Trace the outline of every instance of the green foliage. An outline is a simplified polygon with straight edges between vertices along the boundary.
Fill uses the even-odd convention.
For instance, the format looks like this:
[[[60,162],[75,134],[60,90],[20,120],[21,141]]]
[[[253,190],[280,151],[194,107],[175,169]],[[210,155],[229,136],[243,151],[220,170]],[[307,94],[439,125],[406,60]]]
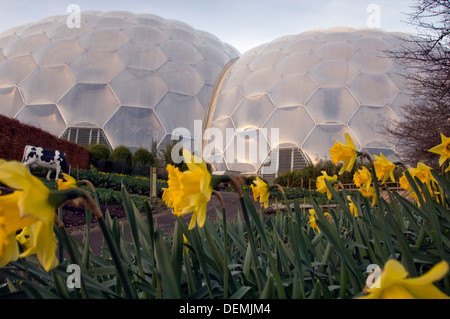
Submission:
[[[155,159],[152,154],[151,152],[144,148],[139,148],[133,153],[132,158],[132,162],[133,164],[140,163],[144,165],[149,166],[153,165],[155,163]]]
[[[130,150],[125,146],[121,145],[122,146],[117,146],[110,154],[109,158],[113,160],[121,160],[128,163],[131,163],[132,158],[132,154]]]
[[[380,189],[376,183],[377,203],[374,207],[358,192],[348,193],[344,190],[338,193],[329,185],[336,207],[327,209],[330,219],[325,216],[323,207],[313,201],[319,233],[309,225],[309,212],[295,200],[291,211],[267,215],[257,210],[245,192],[241,202],[240,217],[233,221],[227,219],[225,210],[217,213],[218,220],[207,219],[203,228],[188,229],[188,224],[178,217],[172,234],[166,236],[158,226],[148,202],[144,202],[145,218],[139,211],[124,186],[120,191],[121,201],[126,213],[129,227],[120,227],[117,219],[112,219],[105,211],[105,217],[99,220],[105,240],[101,256],[96,256],[89,248],[88,230],[83,243],[66,236],[63,229],[57,229],[57,237],[69,254],[52,273],[47,273],[37,266],[33,257],[27,257],[0,269],[1,287],[0,296],[28,298],[189,298],[229,298],[252,299],[260,298],[317,299],[345,299],[361,296],[369,274],[369,265],[377,264],[381,267],[390,259],[397,259],[403,264],[411,277],[420,276],[441,260],[450,261],[450,182],[448,178],[433,172],[440,190],[438,196],[431,196],[426,186],[417,181],[413,191],[419,195],[420,207],[392,191]],[[70,291],[63,284],[69,274],[64,270],[68,263],[81,265],[83,286]],[[450,292],[450,278],[449,274],[434,284],[448,296]],[[357,218],[350,213],[347,194],[357,208]],[[415,184],[411,176],[406,172],[410,184]],[[381,196],[381,190],[386,192],[388,200]],[[91,218],[87,211],[87,219]]]
[[[93,144],[88,147],[90,158],[90,163],[97,167],[99,161],[108,159],[110,155],[110,151],[109,147],[103,144]]]

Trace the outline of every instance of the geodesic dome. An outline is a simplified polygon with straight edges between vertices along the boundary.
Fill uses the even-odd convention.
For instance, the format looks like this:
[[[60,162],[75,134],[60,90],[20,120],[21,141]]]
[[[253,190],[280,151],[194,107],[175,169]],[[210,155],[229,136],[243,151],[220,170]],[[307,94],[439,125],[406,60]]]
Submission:
[[[184,23],[147,14],[135,14],[127,12],[81,12],[81,28],[69,28],[67,24],[68,15],[51,17],[33,23],[8,30],[0,34],[0,113],[41,128],[53,134],[81,144],[104,142],[113,147],[124,145],[132,149],[140,147],[151,148],[153,139],[159,144],[170,140],[170,134],[177,126],[193,130],[193,119],[203,119],[212,91],[224,67],[240,53],[207,32],[196,30]]]
[[[334,28],[336,29],[310,31],[296,35],[282,37],[247,52],[231,66],[216,97],[216,103],[211,111],[209,128],[235,128],[234,135],[212,143],[216,151],[210,158],[220,170],[231,170],[255,173],[272,174],[279,172],[281,168],[289,171],[299,163],[315,162],[319,159],[330,159],[329,150],[336,140],[344,142],[344,133],[349,133],[358,149],[377,155],[381,152],[391,160],[398,156],[395,149],[396,141],[388,141],[383,131],[389,120],[400,119],[401,108],[409,99],[403,76],[406,71],[386,55],[386,50],[396,50],[402,45],[405,34],[390,33],[377,29]],[[237,145],[241,139],[243,145],[255,143],[259,145],[257,160],[250,160],[247,153],[238,154]],[[272,138],[272,128],[279,128],[276,138]]]

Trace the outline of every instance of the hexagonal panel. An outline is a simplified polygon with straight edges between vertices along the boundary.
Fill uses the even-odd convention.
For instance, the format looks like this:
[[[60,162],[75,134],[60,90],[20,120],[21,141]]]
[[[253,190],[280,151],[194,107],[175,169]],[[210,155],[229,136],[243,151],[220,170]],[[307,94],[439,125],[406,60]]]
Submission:
[[[315,122],[319,123],[336,122],[345,124],[358,107],[359,103],[354,98],[346,88],[319,88],[309,100],[306,104],[307,109],[313,118]]]
[[[313,162],[317,162],[319,160],[330,160],[331,157],[329,153],[330,148],[333,146],[336,140],[341,142],[345,142],[345,133],[349,133],[353,141],[357,150],[362,149],[358,141],[352,131],[345,125],[334,124],[332,125],[317,125],[311,132],[301,147]]]
[[[129,42],[119,49],[117,52],[118,55],[126,66],[129,67],[139,69],[156,70],[169,60],[168,59],[160,47],[156,46],[152,47],[133,42]]]
[[[22,122],[42,129],[56,136],[60,136],[64,131],[66,127],[65,123],[59,111],[57,106],[54,104],[46,104],[42,105],[27,105],[22,108],[15,118]]]
[[[244,98],[244,96],[240,88],[235,88],[230,90],[222,92],[219,94],[214,112],[213,118],[219,120],[224,118],[230,116],[236,108],[241,103]]]
[[[57,40],[76,39],[80,37],[90,31],[94,28],[86,23],[81,23],[79,28],[68,28],[66,24],[58,25],[53,28],[50,29],[46,32],[49,38],[53,40]]]
[[[273,68],[277,63],[283,59],[286,55],[285,53],[279,50],[266,54],[263,54],[255,59],[249,64],[249,68],[253,71],[255,72],[266,68]]]
[[[46,43],[49,42],[49,39],[45,33],[40,33],[40,34],[28,36],[29,37],[20,38],[12,42],[6,47],[2,50],[4,55],[9,58],[27,55],[31,54],[41,47]]]
[[[193,66],[194,67],[207,84],[214,86],[219,80],[219,78],[222,72],[222,66],[217,63],[213,61],[207,60],[203,60]]]
[[[157,28],[147,25],[137,25],[128,28],[123,31],[128,37],[132,39],[133,42],[140,42],[150,46],[160,43],[169,39],[170,37]]]
[[[0,87],[7,87],[17,85],[37,67],[33,59],[30,55],[22,56],[23,57],[10,58],[0,63]]]
[[[152,109],[126,106],[121,106],[107,122],[103,128],[109,140],[113,147],[120,145],[124,145],[137,148],[142,147],[151,150],[153,140],[159,142],[164,136],[165,132],[157,117]]]
[[[30,104],[38,104],[55,103],[74,85],[75,81],[71,73],[66,65],[61,66],[47,66],[39,67],[32,72],[20,85],[20,87],[23,93],[25,103]]]
[[[363,146],[367,146],[377,141],[379,144],[389,145],[385,133],[386,127],[390,121],[398,119],[391,109],[386,107],[384,108],[365,106],[358,107],[358,109],[350,120],[348,124],[351,129],[358,137],[359,141]]]
[[[129,68],[123,71],[111,81],[110,85],[122,104],[132,106],[154,107],[167,91],[167,89],[157,73],[153,71],[134,69]]]
[[[21,96],[18,88],[16,86],[0,88],[0,114],[10,117],[14,117],[21,108],[23,107],[24,103]]]
[[[117,30],[94,30],[80,37],[79,40],[82,45],[89,50],[106,50],[104,51],[112,50],[116,50],[122,46],[129,41],[129,38],[123,33]]]
[[[169,60],[173,61],[182,62],[193,64],[200,62],[203,58],[201,54],[195,49],[195,47],[190,44],[183,41],[177,40],[169,40],[160,44],[160,46],[165,53]]]
[[[185,128],[189,130],[193,136],[194,132],[194,120],[203,120],[204,110],[197,99],[195,97],[172,92],[168,92],[156,106],[155,111],[158,117],[166,131],[169,135],[175,128]],[[178,116],[174,116],[175,113]]]
[[[77,39],[70,39],[68,40],[52,41],[48,43],[35,52],[33,56],[35,60],[38,65],[54,65],[65,64],[69,63],[85,51],[85,50]]]
[[[310,38],[312,39],[301,39],[293,42],[285,47],[285,52],[289,53],[293,53],[297,54],[302,53],[310,53],[313,49],[317,48],[323,44],[324,42],[316,39]]]
[[[303,74],[280,79],[277,83],[270,91],[269,93],[276,106],[289,106],[296,105],[305,104],[309,97],[314,93],[317,88],[317,84],[306,74]]]
[[[312,69],[310,75],[315,82],[321,87],[344,87],[350,83],[359,73],[358,69],[355,68],[351,62],[331,60],[320,63]]]
[[[243,88],[244,93],[247,97],[266,93],[279,81],[281,77],[279,73],[278,73],[276,69],[271,67],[271,68],[261,70],[261,71],[254,72],[244,81]]]
[[[113,93],[109,85],[98,83],[77,83],[58,103],[60,111],[68,126],[87,126],[102,127],[108,118],[116,111],[119,106],[119,102]]]
[[[394,99],[399,91],[398,89],[392,81],[387,75],[371,74],[365,74],[360,74],[350,83],[349,88],[351,92],[361,104],[365,105],[376,106],[383,106],[391,104]]]
[[[313,54],[309,53],[299,53],[297,54],[292,54],[283,59],[281,62],[276,65],[276,68],[280,74],[287,77],[293,75],[308,73],[312,69],[322,61]]]
[[[248,126],[261,127],[268,118],[275,108],[268,96],[269,95],[264,94],[264,95],[249,97],[243,100],[243,101],[232,114],[231,117],[237,129],[242,129],[248,127]]]
[[[169,90],[172,91],[183,94],[192,95],[192,96],[196,95],[203,86],[205,82],[198,72],[191,66],[187,64],[176,61],[169,61],[161,67],[158,71],[161,78]]]
[[[394,66],[394,62],[385,55],[380,52],[360,52],[352,56],[350,60],[353,65],[362,72],[369,73],[376,73],[383,74],[388,72]]]
[[[328,60],[345,60],[349,58],[357,52],[357,48],[353,46],[346,43],[338,42],[329,42],[324,44],[313,51],[317,57],[325,61]]]
[[[269,131],[275,128],[279,130],[279,143],[291,143],[295,145],[301,145],[315,125],[313,120],[303,106],[292,106],[294,107],[281,108],[277,108],[272,114],[268,120],[264,125]]]
[[[357,48],[366,51],[371,51],[378,52],[387,50],[391,48],[392,48],[392,44],[379,38],[366,37],[362,37],[355,40],[351,41],[351,44],[355,46]]]
[[[88,51],[69,64],[70,69],[78,82],[95,83],[106,83],[110,81],[126,67],[116,53],[109,51]]]

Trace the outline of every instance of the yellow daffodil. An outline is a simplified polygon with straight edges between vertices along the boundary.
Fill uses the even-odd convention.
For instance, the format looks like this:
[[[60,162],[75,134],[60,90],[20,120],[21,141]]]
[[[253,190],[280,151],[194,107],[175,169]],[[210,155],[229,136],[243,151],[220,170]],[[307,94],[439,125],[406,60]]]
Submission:
[[[381,153],[380,156],[374,155],[375,160],[373,164],[374,164],[375,172],[378,180],[381,181],[381,185],[382,185],[390,178],[392,182],[395,182],[394,171],[396,167],[396,165],[391,162]]]
[[[270,190],[270,186],[257,176],[254,182],[253,182],[256,186],[252,185],[251,183],[251,187],[254,199],[256,202],[259,198],[261,204],[264,204],[264,208],[267,208],[269,203]]]
[[[189,229],[193,228],[197,225],[202,228],[206,219],[206,214],[207,202],[210,200],[213,189],[211,185],[212,176],[208,170],[205,162],[201,159],[195,156],[185,149],[183,149],[183,156],[189,170],[182,172],[175,168],[168,166],[169,176],[168,188],[164,190],[163,199],[167,205],[173,209],[173,213],[178,216],[183,216],[187,214],[192,213]]]
[[[59,178],[58,181],[58,190],[66,190],[72,188],[76,188],[78,187],[78,183],[76,179],[73,177],[65,173],[61,173],[63,176],[63,178]]]
[[[354,217],[358,217],[357,208],[351,199],[351,196],[347,196],[347,198],[349,205],[350,212]]]
[[[427,185],[429,191],[431,196],[434,197],[436,193],[440,191],[434,183],[436,182],[435,178],[431,175],[431,168],[423,163],[419,162],[416,168],[409,168],[408,171],[413,179],[416,177],[423,183]],[[404,189],[408,191],[408,195],[416,199],[418,204],[420,205],[418,195],[414,191],[404,173],[399,180],[400,186]],[[420,194],[423,199],[426,199],[421,189],[419,187]]]
[[[330,150],[331,159],[336,166],[342,160],[344,163],[338,175],[342,175],[345,171],[350,172],[354,166],[358,153],[352,140],[349,134],[345,133],[346,144],[341,143],[338,140]]]
[[[446,160],[450,159],[450,137],[447,137],[441,133],[441,141],[442,143],[434,147],[429,150],[430,152],[435,153],[441,155],[439,161],[439,166],[442,166]],[[449,167],[444,171],[446,172],[450,171],[450,164]]]
[[[53,227],[55,219],[55,206],[50,203],[50,190],[37,178],[33,176],[23,164],[15,161],[8,162],[2,161],[0,164],[0,182],[16,190],[14,193],[2,196],[0,196],[0,209],[4,218],[3,229],[7,229],[6,232],[8,236],[17,231],[27,226],[30,227],[30,246],[21,253],[18,257],[25,257],[36,253],[39,262],[47,272],[58,265],[58,260],[55,255],[57,244],[53,231]],[[15,250],[10,246],[12,241],[8,241],[8,246],[6,250],[10,252]],[[2,256],[3,263],[7,259]],[[8,257],[16,256],[14,253]]]
[[[357,187],[366,187],[367,191],[370,187],[372,182],[372,176],[369,170],[364,166],[362,168],[357,170],[354,174],[353,179],[354,182]]]
[[[408,278],[408,273],[401,263],[396,260],[392,259],[387,261],[381,274],[372,286],[367,289],[368,295],[360,298],[363,299],[450,299],[450,297],[446,295],[433,284],[433,283],[442,279],[449,271],[449,266],[446,261],[442,261],[431,268],[428,272],[417,278]]]
[[[332,176],[332,177],[327,174],[326,171],[324,171],[320,172],[324,175],[318,177],[317,179],[316,186],[316,190],[321,193],[327,193],[327,196],[329,200],[332,198],[332,195],[330,191],[325,183],[325,180],[328,180],[332,186],[337,182],[337,175]]]
[[[359,190],[362,195],[367,198],[371,198],[372,200],[371,206],[375,206],[375,205],[377,201],[376,191],[374,187],[372,186],[371,186],[367,189],[364,187],[360,188]]]
[[[309,213],[310,215],[308,224],[309,224],[311,228],[319,232],[319,233],[321,232],[319,227],[318,226],[316,222],[316,213],[314,209],[309,209]],[[332,217],[331,216],[329,213],[324,213],[324,216],[326,216],[328,220]]]

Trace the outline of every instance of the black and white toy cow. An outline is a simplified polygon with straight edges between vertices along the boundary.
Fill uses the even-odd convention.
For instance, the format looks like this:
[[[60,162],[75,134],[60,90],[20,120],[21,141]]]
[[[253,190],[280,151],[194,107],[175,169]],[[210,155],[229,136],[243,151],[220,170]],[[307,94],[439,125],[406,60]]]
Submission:
[[[37,166],[49,169],[46,178],[49,181],[52,170],[56,170],[56,175],[55,180],[58,180],[61,171],[65,173],[69,174],[69,165],[65,153],[57,150],[49,150],[34,146],[26,145],[24,151],[22,161],[25,166],[30,167],[35,167]]]

